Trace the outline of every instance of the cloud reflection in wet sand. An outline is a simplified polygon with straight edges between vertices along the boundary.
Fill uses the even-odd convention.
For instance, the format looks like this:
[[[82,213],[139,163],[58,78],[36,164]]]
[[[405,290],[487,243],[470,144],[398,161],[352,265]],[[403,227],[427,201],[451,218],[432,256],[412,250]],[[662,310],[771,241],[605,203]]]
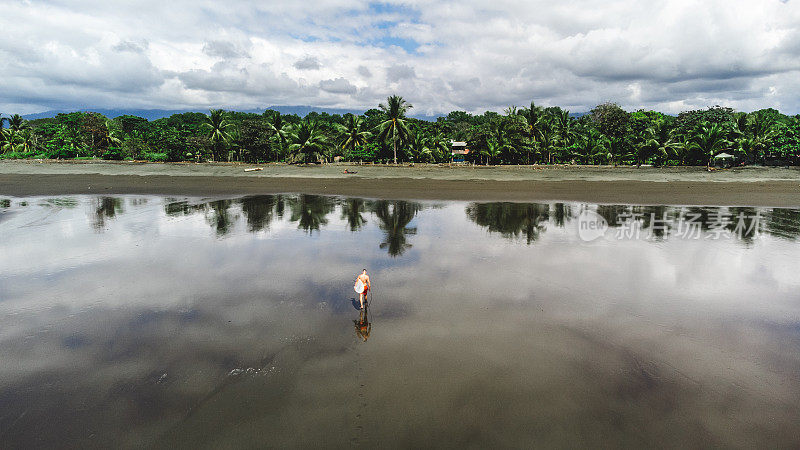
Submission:
[[[177,442],[207,447],[263,443],[296,447],[323,442],[332,446],[392,442],[398,445],[586,445],[599,442],[609,445],[797,445],[800,391],[800,283],[796,276],[800,214],[795,210],[760,210],[765,220],[762,235],[719,240],[579,240],[574,217],[588,207],[614,224],[617,213],[635,211],[681,216],[686,208],[542,204],[433,204],[291,195],[208,200],[124,197],[75,197],[64,199],[12,199],[0,209],[0,350],[5,362],[0,369],[0,439],[7,446],[166,445]],[[363,266],[369,267],[376,286],[371,310],[372,332],[368,342],[361,342],[353,331],[352,279]]]

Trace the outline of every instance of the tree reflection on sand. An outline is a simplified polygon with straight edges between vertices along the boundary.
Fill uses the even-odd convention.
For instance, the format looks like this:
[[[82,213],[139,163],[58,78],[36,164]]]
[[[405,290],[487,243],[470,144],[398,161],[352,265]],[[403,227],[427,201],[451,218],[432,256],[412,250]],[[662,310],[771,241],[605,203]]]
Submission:
[[[206,215],[206,219],[211,226],[216,230],[216,234],[221,237],[229,233],[230,229],[239,217],[239,214],[233,214],[230,212],[230,208],[233,203],[233,200],[217,200],[209,203],[209,210]]]
[[[335,198],[330,197],[304,194],[296,197],[290,197],[287,202],[291,211],[290,222],[298,222],[298,228],[310,233],[314,231],[320,231],[320,227],[328,223],[327,216],[334,211],[336,204]]]
[[[468,219],[492,234],[496,233],[509,240],[523,239],[528,245],[536,243],[548,230],[572,227],[581,213],[588,210],[600,215],[612,230],[629,227],[632,220],[642,236],[653,241],[672,239],[681,234],[681,228],[689,224],[697,228],[700,233],[723,232],[747,246],[751,245],[761,232],[788,240],[800,240],[800,209],[777,208],[641,205],[600,205],[553,203],[473,202],[466,205],[465,212]],[[343,221],[346,229],[352,232],[363,232],[372,215],[374,223],[384,236],[378,245],[393,257],[400,257],[413,246],[408,239],[419,231],[412,223],[420,211],[438,206],[403,200],[372,200],[311,195],[258,195],[232,200],[195,201],[168,199],[163,209],[168,217],[178,217],[202,214],[219,238],[231,233],[241,214],[245,217],[247,232],[269,231],[272,221],[285,219],[307,233],[322,232],[328,225],[333,213]],[[125,212],[121,198],[101,197],[93,200],[91,212],[93,228],[101,232],[106,225],[107,220]],[[69,199],[59,199],[58,203],[69,205]]]
[[[102,231],[106,225],[106,219],[113,219],[118,214],[122,214],[124,211],[122,198],[114,197],[102,197],[95,199],[95,203],[92,226],[98,231]]]
[[[379,227],[385,234],[384,240],[380,245],[380,249],[387,249],[388,253],[393,257],[400,256],[412,246],[407,241],[407,236],[417,234],[417,228],[408,226],[420,210],[422,210],[422,205],[418,203],[405,201],[391,201],[379,200],[374,203],[373,207],[373,211],[379,221]]]
[[[364,215],[367,211],[370,205],[364,199],[356,198],[349,198],[342,201],[342,206],[341,217],[347,220],[348,226],[351,232],[359,231],[367,221],[364,217]]]
[[[385,236],[379,246],[393,257],[400,256],[412,246],[408,241],[409,236],[416,234],[416,227],[409,226],[416,216],[424,207],[422,203],[398,200],[389,201],[385,200],[372,201],[359,198],[343,198],[313,195],[261,195],[244,197],[238,200],[247,224],[247,232],[257,232],[269,230],[272,221],[284,219],[284,209],[289,208],[288,221],[297,224],[297,228],[310,233],[319,232],[327,226],[331,214],[338,210],[340,218],[346,222],[346,228],[352,232],[360,232],[368,222],[367,216],[371,214],[377,219],[375,223]],[[220,237],[229,234],[239,216],[236,211],[230,211],[235,202],[231,200],[220,200],[196,203],[189,201],[170,198],[164,206],[165,212],[170,217],[190,216],[194,214],[204,214],[208,222]]]
[[[796,240],[800,239],[800,209],[790,209],[774,208],[765,212],[766,219],[765,224],[767,232],[778,237],[790,240]]]
[[[284,200],[281,195],[261,195],[257,196],[251,196],[245,197],[240,200],[242,211],[246,219],[249,232],[255,232],[269,229],[271,223],[275,217],[282,218],[284,209],[283,204]]]
[[[534,203],[517,203],[499,202],[497,203],[473,203],[466,208],[467,217],[477,224],[488,229],[489,233],[498,233],[507,238],[516,238],[521,235],[525,237],[528,245],[537,240],[542,232],[546,231],[546,225],[549,219],[549,205]],[[564,211],[562,210],[561,224],[565,223]]]
[[[471,203],[466,208],[466,215],[471,221],[493,233],[497,233],[508,239],[525,238],[527,244],[533,243],[545,233],[548,225],[558,228],[564,228],[579,217],[581,211],[592,211],[604,219],[612,230],[635,226],[635,232],[629,233],[653,241],[661,241],[675,237],[707,238],[711,235],[721,235],[737,240],[746,246],[751,245],[761,232],[789,240],[800,240],[800,209],[740,207],[696,207],[621,205],[580,205],[576,207],[560,203],[548,204],[497,202],[493,203]],[[696,230],[686,230],[685,227],[696,227]]]

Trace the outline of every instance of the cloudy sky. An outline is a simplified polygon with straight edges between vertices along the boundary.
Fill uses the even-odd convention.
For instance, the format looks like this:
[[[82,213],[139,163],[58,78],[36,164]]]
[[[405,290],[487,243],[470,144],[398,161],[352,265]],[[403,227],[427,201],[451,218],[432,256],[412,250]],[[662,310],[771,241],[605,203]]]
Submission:
[[[412,102],[415,114],[433,114],[457,110],[479,112],[526,104],[558,105],[579,113],[605,101],[616,101],[628,109],[651,108],[671,113],[718,104],[748,111],[770,106],[792,114],[800,113],[800,0],[414,0],[379,2],[352,0],[189,1],[185,0],[6,0],[0,7],[0,74],[0,113],[29,113],[55,109],[90,108],[175,109],[221,107],[235,109],[258,109],[273,105],[305,105],[362,109],[373,107],[388,95],[396,92]]]

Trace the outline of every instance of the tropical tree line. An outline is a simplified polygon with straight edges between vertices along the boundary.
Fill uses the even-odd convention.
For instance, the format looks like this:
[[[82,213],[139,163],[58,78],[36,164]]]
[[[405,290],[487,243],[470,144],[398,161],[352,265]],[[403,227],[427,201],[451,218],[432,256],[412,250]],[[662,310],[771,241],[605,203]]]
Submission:
[[[727,153],[739,164],[797,164],[800,153],[800,115],[787,116],[771,108],[747,113],[720,106],[683,112],[675,116],[644,110],[628,112],[612,102],[599,105],[586,114],[575,115],[559,107],[542,107],[533,103],[525,107],[509,107],[503,113],[487,112],[478,115],[456,110],[432,122],[407,117],[412,105],[400,96],[391,96],[383,104],[360,115],[341,115],[313,112],[303,117],[267,110],[262,114],[215,110],[208,113],[185,113],[151,121],[136,116],[122,116],[112,119],[90,112],[60,114],[53,118],[27,121],[17,114],[8,117],[1,115],[0,158],[95,158],[115,160],[129,159],[157,161],[221,161],[307,163],[323,163],[335,160],[387,163],[412,162],[442,163],[451,161],[451,141],[465,141],[470,151],[463,159],[473,164],[593,164],[673,166],[678,165],[711,165],[720,154]]]

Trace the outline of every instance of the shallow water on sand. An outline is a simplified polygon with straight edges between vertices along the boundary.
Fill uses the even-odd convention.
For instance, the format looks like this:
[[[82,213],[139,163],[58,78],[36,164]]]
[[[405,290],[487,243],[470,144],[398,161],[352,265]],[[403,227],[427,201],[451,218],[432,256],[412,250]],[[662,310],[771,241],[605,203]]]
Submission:
[[[137,197],[0,198],[0,447],[184,447],[509,446],[655,446],[800,447],[800,209],[445,202],[423,203],[296,195],[217,199]],[[366,266],[374,287],[366,314],[359,311],[352,279]]]

